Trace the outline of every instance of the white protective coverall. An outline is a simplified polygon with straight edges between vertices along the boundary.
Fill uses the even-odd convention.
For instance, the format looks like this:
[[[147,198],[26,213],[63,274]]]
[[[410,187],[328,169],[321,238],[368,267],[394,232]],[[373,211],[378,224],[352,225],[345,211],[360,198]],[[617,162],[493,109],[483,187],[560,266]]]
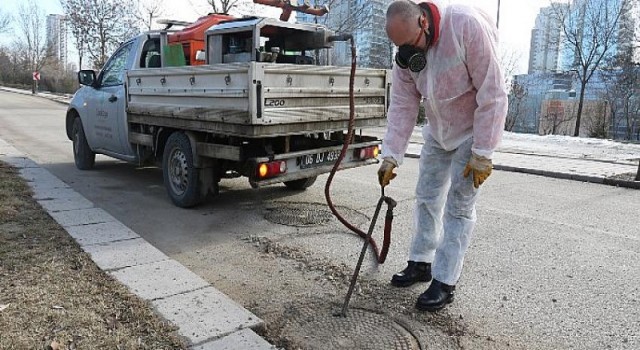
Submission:
[[[477,8],[461,5],[451,5],[440,9],[439,40],[426,51],[427,65],[419,74],[394,66],[387,130],[382,144],[382,157],[392,157],[401,165],[417,118],[420,101],[423,100],[428,125],[423,128],[424,145],[420,157],[420,171],[416,189],[415,232],[408,260],[432,263],[432,275],[436,280],[451,285],[455,285],[461,273],[465,253],[468,248],[476,219],[475,206],[477,191],[473,186],[472,178],[463,178],[463,171],[473,152],[489,159],[501,140],[507,109],[507,95],[504,81],[497,55],[497,28],[488,15]]]

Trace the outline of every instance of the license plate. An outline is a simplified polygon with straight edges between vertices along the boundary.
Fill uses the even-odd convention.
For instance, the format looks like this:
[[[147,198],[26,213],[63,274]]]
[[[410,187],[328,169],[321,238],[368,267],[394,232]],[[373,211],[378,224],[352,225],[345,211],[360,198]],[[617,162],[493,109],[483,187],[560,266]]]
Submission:
[[[298,158],[299,163],[301,169],[309,168],[327,164],[335,163],[339,157],[340,153],[340,150],[333,150],[335,151],[330,151],[314,154],[305,155]]]

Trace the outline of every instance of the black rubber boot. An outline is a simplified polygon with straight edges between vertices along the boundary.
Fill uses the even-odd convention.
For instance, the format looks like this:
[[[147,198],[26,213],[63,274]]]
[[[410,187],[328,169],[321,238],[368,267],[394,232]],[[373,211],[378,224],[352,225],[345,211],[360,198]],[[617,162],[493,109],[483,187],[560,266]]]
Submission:
[[[434,279],[426,291],[419,296],[416,303],[417,310],[433,312],[441,309],[448,304],[454,301],[454,294],[455,286],[445,284]]]
[[[393,275],[391,282],[392,285],[398,287],[407,287],[412,285],[418,282],[427,282],[432,279],[431,274],[431,264],[423,262],[408,261],[408,266],[403,270]]]

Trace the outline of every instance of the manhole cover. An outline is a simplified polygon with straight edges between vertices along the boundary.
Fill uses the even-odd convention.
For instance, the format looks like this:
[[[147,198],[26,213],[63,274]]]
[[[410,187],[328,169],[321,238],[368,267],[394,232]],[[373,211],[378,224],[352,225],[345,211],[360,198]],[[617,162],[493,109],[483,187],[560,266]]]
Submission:
[[[303,227],[310,226],[319,226],[327,224],[333,220],[333,215],[326,205],[306,203],[280,203],[266,210],[265,219],[271,222],[282,225]]]
[[[290,226],[303,227],[319,226],[326,225],[332,222],[339,223],[326,204],[310,203],[276,202],[266,208],[265,219],[273,223]],[[339,214],[350,223],[358,227],[368,227],[370,220],[366,215],[356,210],[344,207],[336,207]]]
[[[388,350],[394,349],[409,350],[416,350],[421,349],[420,343],[410,331],[389,317],[381,314],[361,309],[349,309],[346,317],[335,317],[331,311],[305,307],[300,309],[291,310],[288,320],[283,329],[283,335],[304,349],[320,349],[324,350],[337,349],[355,349]]]

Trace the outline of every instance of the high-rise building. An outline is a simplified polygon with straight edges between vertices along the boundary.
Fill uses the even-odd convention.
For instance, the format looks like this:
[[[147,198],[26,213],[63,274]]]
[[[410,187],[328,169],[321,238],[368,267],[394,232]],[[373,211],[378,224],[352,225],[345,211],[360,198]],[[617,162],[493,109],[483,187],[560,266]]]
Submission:
[[[563,37],[562,27],[554,13],[553,6],[569,6],[566,4],[554,4],[551,6],[541,8],[540,12],[537,16],[534,28],[532,30],[530,49],[528,73],[541,72],[556,72],[561,70],[561,61],[562,57],[561,53]]]
[[[62,67],[66,67],[68,58],[67,49],[67,27],[65,18],[63,15],[55,14],[48,15],[46,20],[47,36],[47,43],[50,54],[58,60]]]
[[[392,0],[350,0],[342,1],[314,0],[310,5],[321,6],[331,3],[332,7],[327,15],[317,18],[311,15],[301,13],[297,13],[297,21],[322,24],[337,32],[353,34],[356,46],[358,66],[382,68],[391,68],[393,45],[387,37],[385,30],[385,16],[386,8]],[[335,43],[330,62],[335,65],[347,65],[351,63],[350,43]]]
[[[631,60],[636,63],[640,63],[640,0],[623,0],[623,10],[619,22],[619,27],[617,41],[617,46],[618,54],[625,55],[625,54],[630,55]]]

